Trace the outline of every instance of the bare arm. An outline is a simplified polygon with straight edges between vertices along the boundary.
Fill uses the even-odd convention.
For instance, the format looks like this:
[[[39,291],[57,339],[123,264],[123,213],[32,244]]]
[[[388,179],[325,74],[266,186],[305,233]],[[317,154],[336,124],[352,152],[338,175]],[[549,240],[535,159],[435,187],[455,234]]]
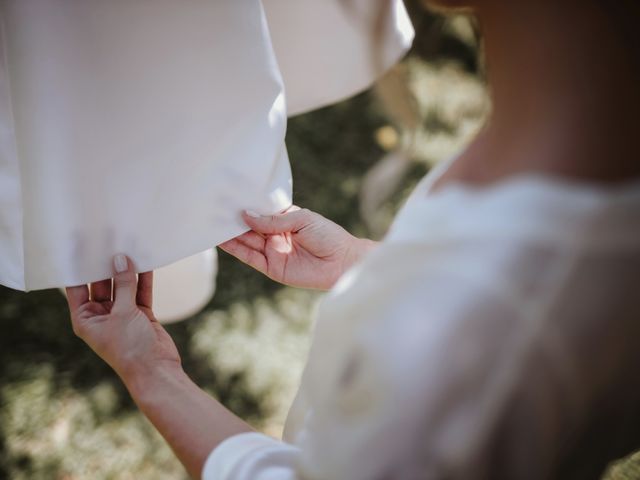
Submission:
[[[115,271],[113,292],[110,279],[96,283],[68,288],[67,293],[74,332],[81,338],[104,360],[112,367],[124,382],[136,403],[167,441],[192,477],[199,479],[206,459],[210,452],[226,438],[239,433],[252,431],[251,427],[194,384],[182,369],[179,354],[172,339],[156,320],[151,309],[152,295],[152,272],[141,273],[137,280],[129,260],[122,256],[114,261]]]
[[[216,446],[229,437],[238,433],[254,431],[251,427],[198,387],[184,372],[181,368],[171,367],[161,365],[146,373],[141,372],[125,381],[128,389],[140,409],[163,436],[193,478],[199,479],[206,459]]]

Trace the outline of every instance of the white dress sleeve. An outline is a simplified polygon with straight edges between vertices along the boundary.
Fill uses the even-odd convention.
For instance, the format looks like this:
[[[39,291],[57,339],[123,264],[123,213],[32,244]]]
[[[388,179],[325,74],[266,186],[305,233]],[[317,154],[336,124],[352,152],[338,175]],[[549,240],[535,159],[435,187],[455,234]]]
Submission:
[[[295,470],[296,460],[300,453],[299,448],[258,433],[247,433],[233,436],[222,443],[210,454],[203,468],[202,480],[250,479],[255,480],[294,480],[300,478]]]
[[[321,0],[263,0],[272,43],[285,86],[287,111],[290,116],[325,106],[353,95],[367,88],[406,53],[412,43],[414,31],[402,0],[373,3],[369,0]]]

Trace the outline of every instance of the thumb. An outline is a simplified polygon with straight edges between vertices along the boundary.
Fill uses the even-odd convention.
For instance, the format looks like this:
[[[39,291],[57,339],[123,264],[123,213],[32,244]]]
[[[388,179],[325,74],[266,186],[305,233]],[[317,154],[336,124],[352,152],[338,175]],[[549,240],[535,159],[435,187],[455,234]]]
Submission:
[[[124,254],[116,254],[113,259],[113,265],[115,273],[114,280],[114,303],[111,311],[126,311],[136,306],[137,282],[135,274],[132,268],[131,261]]]
[[[299,209],[295,210],[290,210],[284,213],[264,216],[261,216],[251,211],[247,211],[243,212],[243,219],[248,226],[258,233],[267,234],[275,234],[287,232],[296,232],[312,222],[312,212],[306,209]]]

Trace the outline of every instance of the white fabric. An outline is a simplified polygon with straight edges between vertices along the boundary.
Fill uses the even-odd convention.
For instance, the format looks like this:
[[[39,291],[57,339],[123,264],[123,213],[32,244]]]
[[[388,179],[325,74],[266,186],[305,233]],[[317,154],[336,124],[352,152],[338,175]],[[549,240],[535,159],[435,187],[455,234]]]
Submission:
[[[171,323],[185,319],[195,314],[207,305],[215,292],[215,281],[217,270],[217,253],[215,249],[210,249],[154,271],[153,294],[153,309],[156,319],[162,323]]]
[[[353,25],[340,17],[342,1],[264,0],[273,24],[268,25],[260,0],[217,1],[213,0],[138,0],[132,3],[97,0],[0,0],[0,284],[24,290],[85,283],[110,277],[112,254],[127,253],[140,271],[151,270],[205,250],[246,230],[238,214],[244,208],[267,214],[284,209],[291,204],[290,171],[284,143],[286,108],[282,80],[274,50],[283,58],[294,113],[335,101],[367,86],[408,48],[413,33],[401,0],[389,2],[378,69],[356,57],[379,57],[370,50],[378,45],[364,1],[344,2],[359,7],[341,15],[352,15]],[[296,68],[307,70],[314,57],[323,70],[296,74]],[[316,37],[330,31],[331,42]],[[271,44],[270,31],[278,40]]]
[[[637,445],[640,397],[637,379],[640,333],[640,184],[608,189],[575,185],[544,177],[520,176],[487,188],[475,190],[455,183],[427,196],[428,179],[418,187],[381,245],[339,281],[320,306],[308,363],[296,398],[288,416],[283,443],[260,434],[241,434],[227,439],[210,454],[202,474],[205,480],[283,479],[348,480],[600,478],[596,474],[608,459]]]
[[[2,283],[23,290],[78,284],[111,276],[111,257],[118,252],[128,253],[142,272],[204,250],[245,230],[238,212],[248,208],[265,213],[278,211],[290,205],[290,173],[284,142],[286,115],[282,87],[260,3],[256,0],[239,2],[151,0],[131,2],[105,2],[101,0],[5,0],[2,4],[4,49],[14,124],[4,128],[14,132],[17,154],[1,160],[11,168],[10,191],[18,178],[22,197],[8,200],[19,207],[2,215],[10,215],[8,228],[2,228],[1,252],[18,252],[22,246],[24,256],[2,256]]]
[[[264,0],[264,5],[273,47],[284,82],[287,112],[290,116],[333,103],[369,87],[382,71],[393,65],[409,48],[413,39],[413,29],[402,1],[396,0],[374,4],[369,0]],[[185,318],[201,309],[215,290],[215,267],[216,251],[212,249],[156,270],[154,280],[154,312],[160,322],[167,323]],[[377,12],[374,6],[384,9]]]
[[[413,39],[414,32],[402,0],[375,2],[367,0],[263,0],[274,49],[284,81],[288,115],[294,115],[330,104],[354,94],[370,86],[375,78],[399,60],[410,46]]]

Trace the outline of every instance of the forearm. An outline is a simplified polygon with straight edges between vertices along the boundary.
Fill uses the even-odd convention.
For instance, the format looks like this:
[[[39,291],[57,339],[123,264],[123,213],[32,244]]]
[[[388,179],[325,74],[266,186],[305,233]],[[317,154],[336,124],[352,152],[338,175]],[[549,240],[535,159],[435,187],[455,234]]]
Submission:
[[[238,433],[254,431],[251,427],[198,387],[184,372],[178,364],[158,367],[151,371],[137,373],[124,380],[126,385],[139,408],[164,437],[192,477],[199,479],[206,458],[215,447],[227,438]]]

